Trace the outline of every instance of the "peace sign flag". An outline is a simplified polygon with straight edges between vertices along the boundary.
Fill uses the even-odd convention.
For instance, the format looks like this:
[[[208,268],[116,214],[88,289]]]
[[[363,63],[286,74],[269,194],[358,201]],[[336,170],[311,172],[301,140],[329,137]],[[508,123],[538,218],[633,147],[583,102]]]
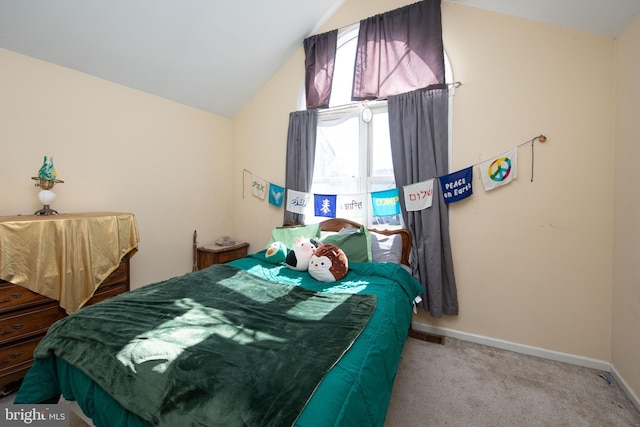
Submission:
[[[507,184],[517,178],[517,147],[509,151],[479,164],[481,174],[485,190],[488,191]]]

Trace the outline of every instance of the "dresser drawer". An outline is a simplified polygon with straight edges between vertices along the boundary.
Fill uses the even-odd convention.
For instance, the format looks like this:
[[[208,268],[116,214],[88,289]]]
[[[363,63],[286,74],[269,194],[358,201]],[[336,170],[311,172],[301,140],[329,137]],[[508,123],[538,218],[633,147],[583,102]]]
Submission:
[[[101,285],[98,289],[94,295],[84,306],[88,306],[102,301],[112,297],[128,291],[128,287],[126,283],[121,283],[119,284],[113,284],[106,286]]]
[[[23,368],[22,364],[32,361],[33,357],[33,353],[36,347],[43,337],[39,336],[34,338],[4,347],[4,345],[0,350],[0,377],[10,371]]]
[[[7,369],[6,371],[1,371],[0,376],[0,397],[10,393],[17,391],[22,380],[26,375],[33,363],[33,359],[29,361],[15,366],[11,369]]]
[[[243,257],[247,255],[247,248],[243,247],[226,252],[220,253],[218,258],[220,263],[224,263],[238,259]]]
[[[0,313],[28,307],[53,301],[50,299],[42,295],[20,286],[8,282],[0,281]]]
[[[102,282],[101,287],[105,287],[114,284],[123,282],[127,280],[129,276],[129,265],[128,260],[120,263],[120,265]]]
[[[0,314],[6,312],[54,301],[49,298],[25,288],[5,281],[0,280]],[[105,279],[95,293],[107,292],[110,288],[127,281],[129,277],[129,261],[125,260]]]
[[[66,316],[65,311],[57,305],[57,301],[56,302],[32,309],[21,310],[10,314],[0,320],[0,344],[39,334],[46,332],[52,323]]]

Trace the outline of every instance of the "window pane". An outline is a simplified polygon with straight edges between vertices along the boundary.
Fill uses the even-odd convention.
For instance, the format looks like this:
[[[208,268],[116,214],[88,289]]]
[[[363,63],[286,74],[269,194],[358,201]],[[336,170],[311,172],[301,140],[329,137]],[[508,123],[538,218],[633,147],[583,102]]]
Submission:
[[[375,216],[371,215],[368,226],[374,228],[378,228],[382,229],[387,228],[391,229],[398,228],[403,225],[403,221],[401,215],[383,216]],[[370,192],[381,191],[396,188],[394,176],[386,177],[371,178],[370,185]],[[371,205],[369,212],[373,213],[373,208]],[[372,205],[371,199],[369,199],[369,204]]]
[[[329,106],[333,107],[352,103],[351,99],[353,80],[353,69],[355,61],[359,25],[354,27],[347,29],[344,34],[339,34],[338,47],[336,51],[336,55],[330,102]]]
[[[379,111],[374,113],[371,123],[372,127],[372,149],[371,160],[372,158],[371,176],[380,176],[393,177],[393,167],[392,163],[390,141],[388,119],[388,113],[385,111]]]
[[[312,192],[322,194],[346,194],[360,192],[359,185],[360,176],[359,165],[360,156],[359,141],[359,123],[358,116],[353,116],[337,123],[320,122],[318,126]]]
[[[371,147],[371,171],[369,181],[369,192],[373,192],[396,188],[391,153],[388,120],[388,113],[386,108],[374,112],[371,123],[372,135]],[[377,217],[372,215],[368,225],[375,228],[397,228],[402,225],[402,220],[401,215],[385,216],[379,216]],[[370,212],[374,212],[371,206]]]

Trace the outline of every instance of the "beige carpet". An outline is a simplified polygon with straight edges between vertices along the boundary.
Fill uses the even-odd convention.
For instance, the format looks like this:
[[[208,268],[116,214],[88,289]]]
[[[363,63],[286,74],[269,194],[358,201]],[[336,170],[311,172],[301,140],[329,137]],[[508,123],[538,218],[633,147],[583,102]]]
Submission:
[[[600,376],[603,372],[448,338],[444,346],[408,338],[397,375],[387,416],[385,427],[492,426],[595,426],[599,427],[640,426],[640,413],[613,379],[611,384]]]
[[[551,426],[640,427],[640,413],[615,382],[608,384],[601,371],[552,361],[449,338],[444,346],[409,338],[406,343],[394,386],[385,427],[488,427],[507,426],[512,427]],[[70,427],[87,427],[81,419],[72,414]],[[12,396],[0,399],[0,405],[11,403]]]

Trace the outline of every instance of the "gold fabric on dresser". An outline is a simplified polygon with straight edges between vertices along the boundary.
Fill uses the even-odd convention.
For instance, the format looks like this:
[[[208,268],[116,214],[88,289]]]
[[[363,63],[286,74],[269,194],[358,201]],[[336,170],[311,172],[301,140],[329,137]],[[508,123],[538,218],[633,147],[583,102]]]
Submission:
[[[133,255],[137,250],[139,238],[135,216],[129,213],[103,213],[63,214],[47,216],[20,216],[0,217],[0,279],[19,285],[58,301],[60,306],[70,313],[77,311],[93,294],[102,281],[116,269],[125,255]]]

